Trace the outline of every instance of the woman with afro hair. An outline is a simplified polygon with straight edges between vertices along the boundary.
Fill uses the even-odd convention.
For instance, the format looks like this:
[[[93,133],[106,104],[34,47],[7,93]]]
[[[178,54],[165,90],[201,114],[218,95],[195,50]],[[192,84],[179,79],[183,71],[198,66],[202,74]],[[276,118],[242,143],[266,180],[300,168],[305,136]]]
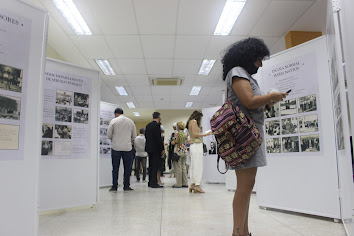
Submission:
[[[223,78],[227,83],[228,97],[227,99],[231,101],[236,105],[248,116],[252,116],[256,125],[264,138],[264,110],[267,104],[270,108],[277,102],[281,101],[286,97],[287,93],[273,92],[266,94],[262,94],[257,82],[252,75],[257,73],[259,67],[262,67],[262,61],[269,57],[269,51],[263,40],[256,38],[248,38],[232,44],[228,47],[222,60],[223,68]],[[251,193],[254,186],[258,166],[260,167],[266,166],[265,141],[263,138],[263,143],[253,156],[240,166],[235,168],[237,179],[237,187],[233,201],[233,235],[238,236],[242,236],[251,235],[248,228],[248,216]]]

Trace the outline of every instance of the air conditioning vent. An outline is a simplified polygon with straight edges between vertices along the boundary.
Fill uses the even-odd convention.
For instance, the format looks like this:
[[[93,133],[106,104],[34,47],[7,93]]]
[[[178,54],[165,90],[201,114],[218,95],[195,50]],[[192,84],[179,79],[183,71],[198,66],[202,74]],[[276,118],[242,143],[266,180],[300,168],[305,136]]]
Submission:
[[[152,87],[153,86],[180,86],[182,83],[182,79],[180,78],[150,78]]]

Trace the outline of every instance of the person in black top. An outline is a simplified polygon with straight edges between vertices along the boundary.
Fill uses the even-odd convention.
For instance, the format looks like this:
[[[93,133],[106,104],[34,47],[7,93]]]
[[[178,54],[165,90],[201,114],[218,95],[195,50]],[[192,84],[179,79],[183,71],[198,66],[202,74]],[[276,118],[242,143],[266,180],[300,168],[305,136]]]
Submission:
[[[164,187],[159,185],[158,186],[157,177],[157,172],[159,168],[161,156],[164,156],[165,154],[164,146],[163,142],[161,138],[161,129],[160,124],[161,120],[159,112],[154,112],[153,115],[153,121],[146,126],[145,133],[146,143],[145,147],[145,151],[148,152],[149,158],[149,179],[148,186],[152,188],[159,188]]]

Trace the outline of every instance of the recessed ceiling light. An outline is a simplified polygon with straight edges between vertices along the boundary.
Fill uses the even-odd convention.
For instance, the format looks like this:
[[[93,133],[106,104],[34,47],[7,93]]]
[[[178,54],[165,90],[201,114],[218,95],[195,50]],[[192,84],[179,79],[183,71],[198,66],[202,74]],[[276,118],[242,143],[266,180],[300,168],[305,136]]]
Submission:
[[[135,108],[135,106],[133,102],[126,102],[126,105],[130,108]]]
[[[202,86],[193,86],[191,91],[190,94],[190,95],[197,96],[202,88]]]
[[[77,35],[92,35],[91,31],[75,5],[72,0],[52,0],[55,5],[61,13],[65,19]]]
[[[133,112],[134,116],[141,116],[139,112]]]
[[[192,107],[193,106],[193,102],[187,102],[185,107],[188,108]]]
[[[118,86],[120,87],[115,87],[118,93],[122,96],[127,96],[128,95],[124,87],[122,86]]]
[[[100,59],[97,59],[95,60],[97,64],[105,75],[116,75],[115,71],[114,70],[111,66],[108,60],[102,59],[104,60]]]
[[[228,0],[225,4],[224,8],[217,25],[215,30],[214,35],[229,35],[229,34],[233,27],[243,8],[247,0]]]
[[[210,72],[215,62],[215,60],[203,60],[202,64],[198,73],[200,75],[208,75]]]

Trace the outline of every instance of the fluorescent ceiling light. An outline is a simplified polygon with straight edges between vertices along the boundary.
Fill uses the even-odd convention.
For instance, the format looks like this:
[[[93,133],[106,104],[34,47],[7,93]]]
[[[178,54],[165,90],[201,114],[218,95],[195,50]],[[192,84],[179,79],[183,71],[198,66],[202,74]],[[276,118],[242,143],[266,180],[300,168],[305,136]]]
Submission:
[[[126,102],[126,105],[130,108],[135,108],[135,106],[133,102]]]
[[[118,93],[122,96],[127,96],[128,95],[124,87],[122,86],[118,86],[120,87],[115,87]]]
[[[215,60],[203,60],[202,64],[198,73],[200,75],[208,75],[210,72],[215,62]]]
[[[233,27],[245,4],[247,0],[227,0],[215,30],[214,35],[229,35],[229,34]]]
[[[191,91],[190,94],[190,95],[197,96],[202,88],[202,86],[193,86]]]
[[[193,102],[187,102],[185,107],[188,108],[193,106]]]
[[[97,64],[105,75],[116,75],[115,71],[114,70],[111,66],[108,60],[105,60],[97,59],[95,60]]]
[[[92,35],[91,31],[75,5],[72,0],[52,0],[55,5],[59,10],[65,19],[77,35]]]
[[[134,116],[141,116],[139,112],[133,112]]]

